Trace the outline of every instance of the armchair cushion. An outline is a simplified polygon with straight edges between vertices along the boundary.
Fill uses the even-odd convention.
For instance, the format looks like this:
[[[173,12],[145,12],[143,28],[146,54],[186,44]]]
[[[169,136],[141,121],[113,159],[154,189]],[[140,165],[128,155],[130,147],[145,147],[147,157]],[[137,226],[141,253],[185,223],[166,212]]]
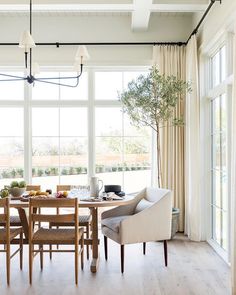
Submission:
[[[104,219],[101,221],[102,225],[102,226],[106,226],[107,227],[113,231],[117,233],[119,233],[120,227],[121,222],[130,216],[128,215],[124,216],[122,216],[112,217]]]
[[[140,200],[136,207],[134,212],[135,214],[140,212],[143,211],[143,210],[148,208],[152,206],[153,204],[153,202],[151,202],[145,199],[141,199],[143,200]]]

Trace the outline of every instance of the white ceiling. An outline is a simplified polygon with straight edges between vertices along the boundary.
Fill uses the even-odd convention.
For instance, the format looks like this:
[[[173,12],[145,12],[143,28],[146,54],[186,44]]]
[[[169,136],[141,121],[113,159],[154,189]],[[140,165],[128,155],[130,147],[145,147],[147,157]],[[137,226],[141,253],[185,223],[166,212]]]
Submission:
[[[204,12],[209,4],[209,0],[132,0],[89,0],[90,1],[82,0],[33,0],[33,9],[35,12],[46,13],[74,13],[90,15],[109,14],[113,15],[116,14],[127,14],[131,16],[131,26],[133,31],[144,31],[148,29],[151,14],[155,14],[166,13],[175,15],[177,14],[181,14],[181,16],[189,15],[189,13],[195,13]],[[0,13],[6,14],[26,13],[29,9],[29,0],[0,0]]]

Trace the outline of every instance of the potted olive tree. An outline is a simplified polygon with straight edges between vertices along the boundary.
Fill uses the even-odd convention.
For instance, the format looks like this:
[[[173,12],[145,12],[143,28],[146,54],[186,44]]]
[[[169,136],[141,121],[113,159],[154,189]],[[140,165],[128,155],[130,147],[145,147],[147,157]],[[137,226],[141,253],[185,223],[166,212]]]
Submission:
[[[158,185],[160,188],[162,184],[161,174],[162,176],[161,165],[160,140],[160,129],[164,127],[173,126],[179,126],[184,124],[182,117],[176,117],[174,112],[179,101],[186,93],[191,91],[190,83],[179,79],[175,76],[168,76],[160,74],[156,66],[153,66],[147,75],[140,75],[137,79],[130,82],[127,89],[120,93],[119,97],[123,105],[123,112],[128,115],[133,125],[139,128],[143,126],[148,126],[154,130],[156,135],[156,141],[157,151],[156,155],[157,159]],[[176,216],[176,210],[175,212],[175,218]]]

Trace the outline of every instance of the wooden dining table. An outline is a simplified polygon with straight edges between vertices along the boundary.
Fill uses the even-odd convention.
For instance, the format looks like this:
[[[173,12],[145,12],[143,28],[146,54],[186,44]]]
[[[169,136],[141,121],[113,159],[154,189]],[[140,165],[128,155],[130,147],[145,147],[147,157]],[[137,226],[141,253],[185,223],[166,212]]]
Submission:
[[[87,201],[79,200],[79,207],[84,208],[89,208],[91,212],[92,216],[92,220],[91,224],[92,230],[92,238],[85,239],[85,245],[92,245],[92,259],[90,269],[92,273],[96,273],[98,269],[99,261],[99,249],[98,226],[98,209],[102,207],[113,207],[127,205],[133,202],[134,196],[127,196],[121,200],[97,201]],[[29,202],[23,202],[20,200],[14,200],[10,199],[10,208],[17,208],[24,232],[25,237],[24,242],[26,244],[28,243],[29,231],[29,227],[28,216],[25,209],[29,208]]]

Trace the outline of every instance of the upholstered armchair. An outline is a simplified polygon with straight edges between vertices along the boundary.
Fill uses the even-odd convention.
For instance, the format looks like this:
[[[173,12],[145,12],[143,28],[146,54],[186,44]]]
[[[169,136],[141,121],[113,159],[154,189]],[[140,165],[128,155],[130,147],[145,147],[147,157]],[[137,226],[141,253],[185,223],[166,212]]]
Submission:
[[[124,206],[117,207],[102,213],[102,231],[104,238],[105,259],[107,260],[108,249],[107,244],[107,238],[109,238],[121,245],[121,272],[124,273],[124,244],[143,243],[143,255],[146,251],[146,242],[155,241],[163,241],[164,245],[164,250],[165,266],[167,266],[167,240],[169,240],[171,236],[172,201],[171,192],[170,190],[147,187],[137,194],[132,203]]]

